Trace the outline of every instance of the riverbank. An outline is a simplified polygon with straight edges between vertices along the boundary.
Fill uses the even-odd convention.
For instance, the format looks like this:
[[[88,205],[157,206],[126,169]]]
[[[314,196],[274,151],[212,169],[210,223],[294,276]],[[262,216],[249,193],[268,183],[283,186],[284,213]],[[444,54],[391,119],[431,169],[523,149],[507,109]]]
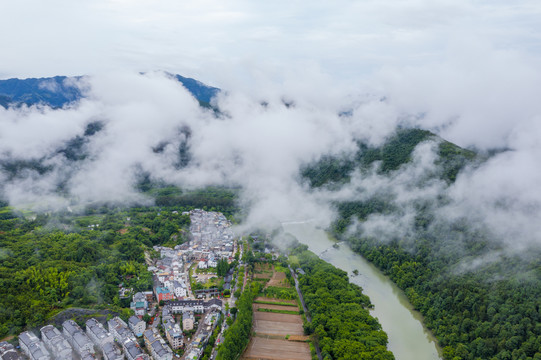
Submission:
[[[294,236],[300,242],[309,246],[309,249],[331,264],[351,274],[355,270],[359,270],[359,275],[350,277],[352,282],[362,287],[365,294],[369,296],[375,308],[370,313],[378,319],[389,338],[388,349],[393,352],[397,360],[436,360],[440,359],[441,350],[438,346],[436,340],[430,331],[423,326],[421,314],[414,310],[404,293],[375,267],[359,255],[353,252],[346,244],[342,244],[337,248],[332,247],[336,242],[331,240],[326,232],[321,229],[316,229],[315,224],[298,222],[283,224],[284,230]]]

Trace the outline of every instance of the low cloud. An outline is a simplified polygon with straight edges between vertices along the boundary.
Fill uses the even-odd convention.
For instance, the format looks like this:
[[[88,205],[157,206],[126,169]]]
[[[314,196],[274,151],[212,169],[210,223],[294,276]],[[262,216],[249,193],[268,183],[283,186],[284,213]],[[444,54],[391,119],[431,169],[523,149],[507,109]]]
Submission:
[[[494,69],[482,73],[474,79],[452,79],[457,73],[444,66],[435,70],[435,79],[447,79],[451,86],[442,80],[442,91],[428,80],[429,74],[420,69],[394,77],[387,73],[388,91],[353,92],[351,87],[339,84],[315,68],[288,75],[281,81],[274,83],[257,75],[251,78],[252,86],[244,82],[234,83],[214,101],[221,111],[219,115],[200,106],[183,86],[163,73],[125,73],[103,74],[81,79],[75,85],[85,89],[86,99],[58,111],[39,106],[6,109],[0,108],[0,155],[3,192],[12,205],[38,209],[61,208],[74,203],[112,202],[128,204],[150,202],[134,188],[142,172],[150,175],[151,179],[189,188],[217,185],[241,187],[240,201],[249,209],[245,226],[271,228],[281,221],[313,219],[327,227],[336,216],[334,205],[337,201],[366,200],[379,194],[392,202],[393,212],[372,215],[355,226],[364,234],[384,241],[414,238],[417,207],[426,206],[436,217],[433,226],[445,229],[445,225],[465,218],[490,231],[505,246],[521,249],[540,245],[537,215],[541,206],[541,192],[538,187],[541,177],[536,161],[541,153],[538,109],[527,93],[539,86],[528,80],[520,92],[525,98],[513,95],[511,100],[520,100],[523,107],[516,111],[517,123],[505,120],[514,113],[512,104],[501,103],[518,82],[508,90],[485,89],[490,99],[482,102],[481,89],[465,86],[483,81]],[[338,190],[310,189],[299,177],[299,168],[328,154],[351,156],[357,151],[356,141],[361,140],[373,146],[381,145],[398,125],[427,127],[459,143],[484,149],[506,147],[513,150],[496,154],[482,164],[466,168],[451,186],[438,178],[438,168],[435,164],[438,142],[434,140],[423,142],[414,151],[411,162],[385,176],[373,171],[354,172],[350,182]],[[38,161],[44,169],[27,166],[14,176],[7,165],[17,161],[27,164]],[[81,156],[75,161],[67,157],[64,149],[77,138]],[[190,163],[179,167],[179,146],[189,143]],[[100,123],[103,130],[85,136],[88,125]],[[526,79],[530,70],[514,69],[515,73]],[[405,86],[410,81],[419,86],[412,92]],[[494,85],[512,75],[502,75]],[[457,235],[449,241],[462,242]],[[494,102],[499,111],[490,109]]]

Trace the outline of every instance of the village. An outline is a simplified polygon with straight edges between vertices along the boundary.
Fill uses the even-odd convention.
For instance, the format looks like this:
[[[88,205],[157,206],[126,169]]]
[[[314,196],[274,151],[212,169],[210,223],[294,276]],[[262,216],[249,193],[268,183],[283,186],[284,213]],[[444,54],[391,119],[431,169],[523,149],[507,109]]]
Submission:
[[[173,247],[153,246],[155,257],[145,254],[148,269],[153,275],[153,290],[133,293],[132,289],[119,288],[120,297],[131,296],[130,308],[134,314],[125,321],[117,316],[103,323],[94,318],[87,319],[83,326],[70,319],[63,322],[60,330],[51,324],[40,328],[39,335],[29,330],[19,334],[19,349],[6,342],[0,343],[0,358],[12,360],[27,358],[32,360],[67,359],[141,360],[146,359],[163,360],[200,358],[211,335],[221,329],[227,315],[230,303],[234,301],[234,269],[231,264],[242,255],[242,249],[234,237],[230,222],[223,214],[196,209],[182,215],[189,215],[191,220],[189,242]],[[218,275],[219,264],[228,266],[225,274]]]

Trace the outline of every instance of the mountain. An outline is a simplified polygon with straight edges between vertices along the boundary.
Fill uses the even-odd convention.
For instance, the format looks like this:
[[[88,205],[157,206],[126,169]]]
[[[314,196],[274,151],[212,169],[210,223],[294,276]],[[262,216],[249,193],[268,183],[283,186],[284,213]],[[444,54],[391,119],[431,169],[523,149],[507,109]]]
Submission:
[[[326,190],[338,194],[357,189],[353,195],[337,197],[334,204],[338,215],[331,227],[334,237],[348,242],[353,249],[375,265],[404,291],[410,302],[424,317],[424,322],[437,338],[445,360],[466,359],[541,359],[541,256],[539,248],[528,248],[528,254],[510,252],[502,240],[486,226],[454,207],[452,189],[466,168],[475,168],[487,160],[487,156],[463,149],[427,131],[416,129],[398,129],[385,143],[376,147],[359,142],[357,153],[353,156],[327,155],[315,162],[305,165],[300,171],[300,178],[315,192]],[[426,171],[418,171],[420,167],[416,162],[424,155]]]
[[[33,78],[21,79],[15,78],[4,80],[0,80],[0,106],[6,108],[12,106],[43,104],[55,108],[60,108],[68,104],[76,101],[83,97],[80,89],[75,85],[80,76],[74,77],[56,76],[47,78]],[[178,81],[199,101],[202,106],[209,106],[211,99],[219,93],[220,89],[206,85],[194,79],[181,76],[182,75],[170,75]]]

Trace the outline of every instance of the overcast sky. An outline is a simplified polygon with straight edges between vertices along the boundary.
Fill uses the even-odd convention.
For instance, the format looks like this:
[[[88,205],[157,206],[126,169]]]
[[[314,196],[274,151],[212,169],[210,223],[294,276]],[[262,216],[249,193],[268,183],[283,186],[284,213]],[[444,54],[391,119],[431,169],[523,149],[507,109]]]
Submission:
[[[120,69],[142,71],[160,69],[196,77],[219,86],[227,86],[232,77],[242,77],[245,71],[281,71],[285,68],[315,67],[337,79],[361,81],[372,75],[389,69],[432,65],[448,61],[450,54],[462,53],[465,57],[504,51],[532,61],[540,60],[541,6],[538,1],[395,0],[327,1],[278,0],[269,2],[241,0],[222,1],[210,0],[190,1],[168,0],[83,0],[79,1],[57,0],[20,0],[0,2],[0,42],[3,47],[0,63],[0,78],[90,74]]]

